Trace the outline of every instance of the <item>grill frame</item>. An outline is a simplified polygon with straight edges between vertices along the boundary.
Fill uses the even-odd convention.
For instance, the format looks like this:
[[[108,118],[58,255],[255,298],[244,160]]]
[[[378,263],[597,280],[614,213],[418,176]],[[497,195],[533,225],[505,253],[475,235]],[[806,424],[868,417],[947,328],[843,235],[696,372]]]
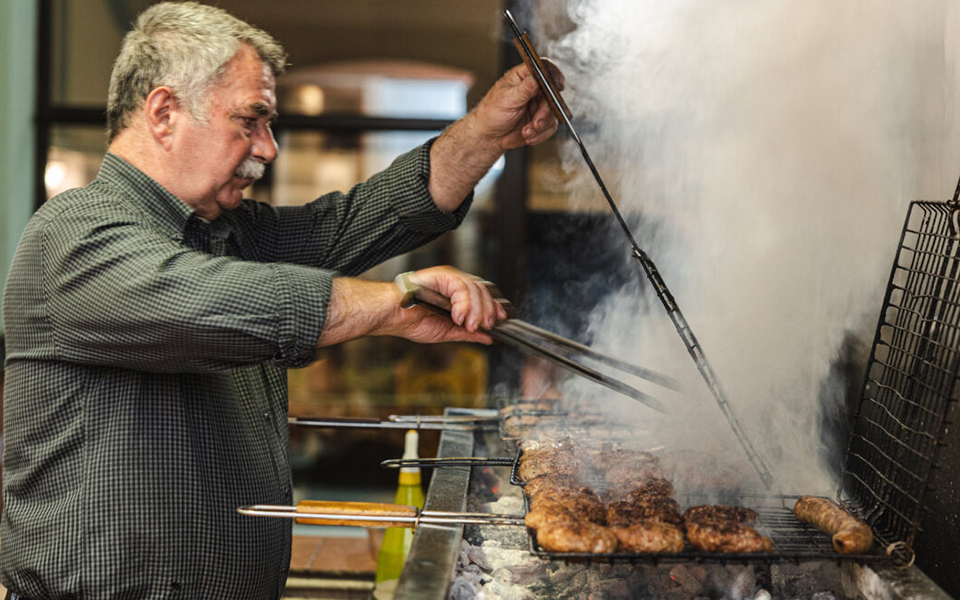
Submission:
[[[958,205],[950,202],[911,201],[894,259],[865,373],[855,420],[848,441],[837,497],[844,502],[861,507],[861,515],[882,537],[897,541],[901,551],[911,555],[925,513],[924,500],[931,491],[930,482],[960,390],[957,384],[960,370],[960,233]]]

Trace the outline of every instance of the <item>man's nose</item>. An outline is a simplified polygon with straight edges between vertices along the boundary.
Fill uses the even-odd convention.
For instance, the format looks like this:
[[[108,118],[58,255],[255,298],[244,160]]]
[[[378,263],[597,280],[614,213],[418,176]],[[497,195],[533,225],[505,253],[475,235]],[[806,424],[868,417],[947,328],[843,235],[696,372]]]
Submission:
[[[271,162],[276,158],[278,151],[278,146],[272,130],[268,125],[259,129],[254,136],[254,144],[251,150],[251,154],[259,161],[266,164]]]

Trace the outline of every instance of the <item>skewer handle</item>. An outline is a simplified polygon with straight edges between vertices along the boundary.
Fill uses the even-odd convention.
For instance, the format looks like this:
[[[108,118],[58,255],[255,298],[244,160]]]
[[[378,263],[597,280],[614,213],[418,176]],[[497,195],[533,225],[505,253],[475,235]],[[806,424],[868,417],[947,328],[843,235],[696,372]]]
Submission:
[[[573,115],[563,99],[558,88],[549,73],[541,58],[534,49],[525,31],[521,36],[523,42],[518,38],[514,38],[514,45],[530,72],[537,81],[552,110],[560,123],[564,123],[564,115],[568,119],[572,119]],[[536,76],[537,68],[546,76],[542,79]],[[551,94],[556,98],[557,103],[549,102]]]
[[[317,518],[296,518],[297,524],[322,525],[342,525],[372,527],[412,527],[416,525],[420,510],[413,506],[381,503],[363,502],[344,502],[303,500],[297,506],[297,513],[316,514]]]

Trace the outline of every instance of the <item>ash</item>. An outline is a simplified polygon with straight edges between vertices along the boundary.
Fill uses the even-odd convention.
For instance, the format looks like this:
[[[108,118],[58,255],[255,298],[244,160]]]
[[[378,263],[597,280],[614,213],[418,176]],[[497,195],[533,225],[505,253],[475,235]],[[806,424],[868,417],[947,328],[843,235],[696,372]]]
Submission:
[[[700,564],[693,562],[666,564],[615,562],[582,562],[547,560],[531,554],[530,540],[525,527],[467,525],[464,529],[455,575],[448,596],[449,600],[524,600],[585,599],[596,600],[645,599],[670,600],[695,599],[768,600],[774,598],[824,600],[844,600],[858,595],[844,595],[839,564],[824,562],[789,564]],[[497,481],[489,469],[477,469],[474,475],[467,510],[495,514],[524,515],[524,506],[519,488]]]

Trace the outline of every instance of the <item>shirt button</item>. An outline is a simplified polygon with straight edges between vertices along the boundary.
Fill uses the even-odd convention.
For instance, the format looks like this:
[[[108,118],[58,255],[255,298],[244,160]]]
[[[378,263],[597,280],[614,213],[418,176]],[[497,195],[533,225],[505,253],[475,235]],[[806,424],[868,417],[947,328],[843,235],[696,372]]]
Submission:
[[[265,419],[265,420],[269,420],[269,413],[265,412],[264,411],[263,415]]]

